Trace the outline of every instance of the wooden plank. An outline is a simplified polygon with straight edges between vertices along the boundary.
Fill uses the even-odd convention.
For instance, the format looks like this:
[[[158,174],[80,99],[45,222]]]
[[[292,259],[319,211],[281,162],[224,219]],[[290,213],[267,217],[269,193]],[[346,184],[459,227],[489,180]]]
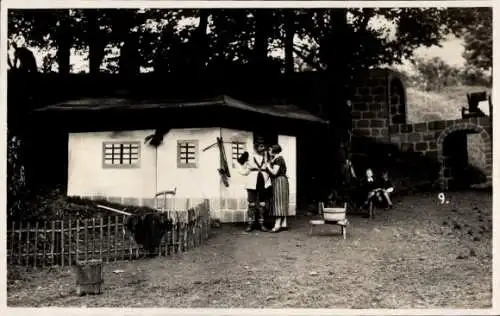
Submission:
[[[92,220],[92,228],[91,232],[92,241],[91,252],[90,259],[94,259],[95,258],[96,248],[95,250],[96,245],[95,242],[96,228],[96,224],[95,217],[93,217]]]
[[[54,265],[55,263],[54,257],[55,247],[55,221],[51,221],[51,238],[52,236],[51,245],[51,250],[50,254],[51,260],[51,265]]]
[[[43,244],[43,265],[46,266],[47,264],[47,243],[45,242]],[[44,221],[44,225],[43,232],[45,236],[45,241],[47,240],[47,223],[48,222]]]
[[[132,242],[132,238],[128,238],[127,242],[125,236],[127,235],[122,233],[124,242],[123,243],[125,251],[128,251],[128,259],[131,260],[134,258],[134,250],[136,250],[135,252],[136,258],[138,255],[138,250],[133,248]]]
[[[87,261],[88,259],[88,219],[84,219],[84,243],[83,247],[84,251],[84,260]]]
[[[173,253],[178,253],[179,247],[179,232],[180,226],[179,228],[179,223],[176,218],[173,228]]]
[[[19,227],[18,231],[19,235],[18,237],[17,254],[16,252],[17,260],[18,264],[21,265],[21,255],[22,233],[22,222],[19,222]]]
[[[126,244],[125,238],[125,234],[121,234],[122,236],[122,260],[125,260]],[[122,217],[122,221],[120,222],[124,223],[125,219],[125,217]],[[122,227],[123,229],[123,226]]]
[[[80,220],[78,217],[76,220],[76,237],[75,254],[75,262],[78,263],[79,259],[79,253],[80,251],[79,244],[80,236],[79,238],[80,228]]]
[[[71,266],[72,264],[72,236],[73,224],[71,219],[68,219],[68,265]]]
[[[38,243],[39,227],[39,223],[40,222],[36,221],[35,226],[35,235],[34,246],[35,250],[34,255],[34,261],[33,266],[35,267],[37,266],[38,248]]]
[[[184,251],[186,252],[188,250],[189,244],[189,220],[188,222],[184,224]],[[189,214],[188,216],[188,221],[189,219]]]
[[[27,234],[25,254],[26,256],[25,261],[25,265],[28,266],[29,266],[30,252],[30,246],[29,248],[30,242],[30,230],[31,226],[29,222],[27,224],[27,229],[26,236]]]
[[[126,212],[119,210],[109,207],[101,205],[96,205],[100,208],[101,208],[111,211],[124,215],[129,216],[133,214]]]
[[[107,218],[107,237],[108,241],[107,243],[106,262],[108,262],[110,261],[111,247],[111,218],[109,215]]]
[[[14,254],[15,236],[15,221],[13,221],[11,225],[11,236],[10,253],[10,259],[9,263],[12,264],[14,263]]]
[[[114,261],[117,261],[118,259],[118,253],[117,249],[118,247],[117,243],[118,237],[118,216],[115,216],[115,225],[114,244]]]
[[[99,255],[99,259],[102,260],[103,260],[103,256],[104,240],[104,223],[102,215],[100,218],[100,226],[99,224],[100,230],[100,240]]]
[[[61,239],[60,237],[61,243],[61,266],[64,267],[65,262],[64,257],[65,253],[64,248],[64,220],[62,220],[60,221],[61,233]]]

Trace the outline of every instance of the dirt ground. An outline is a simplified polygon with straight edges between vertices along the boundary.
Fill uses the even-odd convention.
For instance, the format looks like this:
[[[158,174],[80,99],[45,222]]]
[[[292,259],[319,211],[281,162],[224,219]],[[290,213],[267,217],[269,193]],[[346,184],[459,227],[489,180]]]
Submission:
[[[227,308],[232,307],[255,308],[263,307],[282,308],[491,308],[492,247],[491,234],[492,193],[463,192],[448,195],[449,204],[440,205],[436,195],[423,195],[403,197],[392,210],[382,211],[372,220],[358,216],[351,216],[347,240],[342,239],[338,228],[333,226],[316,227],[314,235],[308,237],[307,216],[300,216],[290,222],[290,230],[276,234],[256,232],[245,234],[240,227],[229,225],[216,229],[207,244],[182,255],[109,264],[104,266],[104,293],[100,295],[79,297],[75,295],[75,279],[71,268],[28,270],[9,268],[8,287],[8,306],[39,307],[43,306],[104,307],[170,307],[181,308],[198,307]],[[113,273],[120,268],[123,273]]]

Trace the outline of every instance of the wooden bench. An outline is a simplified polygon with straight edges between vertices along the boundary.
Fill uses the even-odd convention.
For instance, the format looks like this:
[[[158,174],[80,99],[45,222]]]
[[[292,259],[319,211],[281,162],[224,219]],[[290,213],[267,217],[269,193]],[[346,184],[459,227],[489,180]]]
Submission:
[[[315,220],[310,220],[309,223],[310,226],[309,235],[312,235],[313,229],[315,226],[322,225],[335,225],[340,226],[341,230],[341,234],[343,235],[343,239],[346,239],[347,231],[348,221],[346,217],[347,203],[344,203],[344,207],[326,208],[324,207],[324,203],[320,201],[319,206],[319,213],[322,218]]]

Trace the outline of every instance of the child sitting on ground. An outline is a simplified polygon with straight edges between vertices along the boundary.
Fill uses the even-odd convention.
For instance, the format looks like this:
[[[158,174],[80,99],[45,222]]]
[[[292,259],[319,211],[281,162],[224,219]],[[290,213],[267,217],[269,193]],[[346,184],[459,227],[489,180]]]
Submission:
[[[388,172],[387,170],[384,170],[382,174],[382,179],[381,183],[383,191],[383,193],[388,205],[388,208],[392,208],[393,206],[390,196],[394,191],[394,187],[391,180],[389,179]]]
[[[373,172],[371,168],[368,168],[365,173],[366,175],[362,185],[364,193],[366,194],[365,196],[364,207],[367,207],[370,200],[375,194],[375,191],[379,186],[378,182],[375,179]]]

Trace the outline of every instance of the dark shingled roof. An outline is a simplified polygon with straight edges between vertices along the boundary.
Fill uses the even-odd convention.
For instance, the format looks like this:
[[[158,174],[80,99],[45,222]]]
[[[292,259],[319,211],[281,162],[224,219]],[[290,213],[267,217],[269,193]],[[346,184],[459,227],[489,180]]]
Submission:
[[[224,95],[218,97],[207,99],[192,101],[180,101],[176,102],[171,100],[165,101],[153,99],[148,100],[129,98],[118,98],[114,97],[108,98],[86,98],[62,102],[34,110],[37,112],[44,112],[101,111],[105,110],[109,111],[136,110],[154,109],[159,110],[179,109],[184,108],[201,108],[209,106],[214,106],[225,107],[272,116],[327,124],[328,121],[318,117],[294,105],[287,104],[285,105],[251,105],[242,101]]]

